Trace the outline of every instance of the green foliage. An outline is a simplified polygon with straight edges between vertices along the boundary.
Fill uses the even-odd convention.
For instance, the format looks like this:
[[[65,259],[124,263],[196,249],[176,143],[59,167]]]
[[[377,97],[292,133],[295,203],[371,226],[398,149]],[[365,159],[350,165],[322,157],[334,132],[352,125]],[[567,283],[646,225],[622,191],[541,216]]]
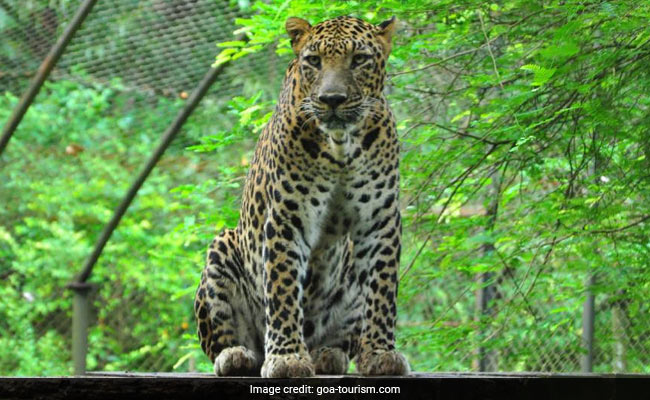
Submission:
[[[0,273],[5,283],[1,286],[0,325],[0,345],[9,350],[0,355],[0,371],[13,374],[38,375],[67,374],[71,372],[70,349],[71,292],[64,288],[79,271],[100,231],[123,195],[129,183],[178,108],[180,100],[159,99],[144,113],[131,107],[137,93],[119,92],[119,82],[89,87],[66,81],[46,85],[37,103],[31,107],[0,165],[6,179],[0,189],[3,206],[0,210]],[[183,334],[193,334],[195,329],[192,311],[192,299],[203,260],[203,248],[215,231],[202,218],[214,223],[212,204],[235,198],[238,186],[225,184],[217,177],[219,192],[205,190],[201,195],[201,206],[187,200],[181,189],[171,190],[181,182],[211,181],[221,157],[215,157],[215,164],[203,165],[197,157],[183,151],[183,145],[173,145],[145,184],[104,251],[90,281],[98,286],[93,296],[94,317],[89,339],[88,368],[114,370],[137,369],[171,369],[183,352]],[[222,113],[223,105],[208,102],[187,122],[184,141],[195,141],[213,132],[214,114]],[[0,119],[4,120],[18,100],[12,94],[5,94],[0,100]],[[204,231],[195,227],[204,223]]]
[[[407,352],[414,370],[475,370],[479,352],[493,354],[500,370],[577,371],[584,350],[581,345],[582,309],[589,275],[596,278],[589,290],[596,295],[596,372],[619,370],[622,362],[628,371],[648,372],[650,350],[647,294],[650,290],[650,208],[648,170],[650,166],[650,74],[647,65],[650,56],[649,3],[627,0],[615,2],[510,0],[490,3],[471,1],[332,2],[288,0],[250,3],[251,16],[235,21],[250,40],[221,42],[217,64],[231,59],[234,69],[254,53],[273,49],[283,61],[291,56],[283,24],[288,16],[308,17],[312,23],[346,13],[377,23],[395,15],[400,23],[389,64],[388,97],[397,115],[403,148],[401,201],[404,219],[404,237],[399,301],[398,346]],[[102,227],[155,142],[182,100],[157,99],[142,113],[132,108],[132,96],[119,81],[88,87],[61,80],[49,86],[30,110],[0,163],[2,173],[0,222],[0,312],[0,372],[15,374],[58,374],[70,372],[69,339],[70,293],[62,288],[78,271]],[[208,99],[186,125],[184,145],[175,144],[141,191],[102,256],[91,280],[99,286],[93,297],[96,320],[90,335],[90,369],[210,370],[193,332],[192,299],[207,243],[217,230],[237,224],[240,192],[257,134],[270,115],[278,84],[263,76],[246,76],[247,89],[241,96],[222,103]],[[0,97],[0,120],[5,120],[17,99],[12,93]],[[493,293],[485,307],[477,307],[477,292]],[[67,156],[65,148],[73,143],[85,149]]]
[[[395,14],[401,23],[389,64],[389,97],[399,117],[403,143],[402,188],[405,222],[399,343],[410,353],[415,369],[470,369],[478,347],[499,353],[499,368],[522,370],[577,370],[581,353],[581,310],[587,276],[594,273],[597,283],[594,287],[603,321],[622,307],[627,331],[647,330],[648,320],[628,318],[634,309],[648,309],[643,300],[648,281],[648,185],[647,172],[650,82],[646,66],[650,48],[646,19],[650,10],[647,2],[530,2],[517,0],[491,3],[467,1],[344,2],[304,1],[254,2],[252,17],[236,20],[250,41],[225,43],[215,63],[238,59],[272,45],[280,55],[291,55],[283,24],[288,16],[308,17],[312,23],[346,13],[376,23]],[[641,369],[648,350],[644,335],[626,338],[628,367]],[[601,371],[613,363],[611,318],[609,325],[597,326],[602,337],[597,350]],[[489,286],[497,295],[481,313],[475,308],[475,293]],[[558,359],[538,353],[539,348],[566,349],[566,357]],[[624,302],[611,300],[623,296]]]

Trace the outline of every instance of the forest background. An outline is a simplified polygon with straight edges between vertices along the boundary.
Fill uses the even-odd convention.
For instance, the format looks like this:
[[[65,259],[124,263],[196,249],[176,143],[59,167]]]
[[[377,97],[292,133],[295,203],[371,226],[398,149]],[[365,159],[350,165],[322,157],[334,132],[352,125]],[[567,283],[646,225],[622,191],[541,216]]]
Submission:
[[[650,268],[650,38],[648,1],[526,1],[414,0],[377,2],[165,0],[117,0],[97,5],[48,80],[0,160],[0,375],[56,375],[72,373],[70,328],[72,293],[65,288],[80,270],[99,233],[160,136],[209,65],[226,63],[224,76],[213,87],[147,181],[102,254],[90,280],[94,285],[88,359],[89,370],[210,371],[210,365],[198,346],[191,304],[208,243],[219,230],[236,225],[242,185],[258,132],[270,116],[291,53],[283,26],[287,16],[300,16],[315,22],[339,15],[354,15],[376,24],[394,15],[400,21],[388,67],[387,96],[397,116],[402,149],[401,209],[405,224],[396,340],[416,371],[580,371],[587,356],[596,372],[650,372]],[[6,121],[39,63],[80,2],[76,1],[0,0],[0,121]],[[593,345],[585,343],[585,316],[594,316]],[[247,34],[248,42],[234,40],[234,32]]]

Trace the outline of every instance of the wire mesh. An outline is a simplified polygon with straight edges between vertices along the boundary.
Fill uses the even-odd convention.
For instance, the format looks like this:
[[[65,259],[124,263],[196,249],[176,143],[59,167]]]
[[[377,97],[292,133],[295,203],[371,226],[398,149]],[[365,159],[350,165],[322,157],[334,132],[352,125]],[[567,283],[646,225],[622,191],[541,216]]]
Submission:
[[[25,175],[10,176],[0,193],[8,204],[25,204],[15,216],[1,211],[0,275],[6,282],[1,299],[0,342],[12,351],[0,355],[0,375],[71,373],[71,294],[64,289],[81,265],[99,231],[157,139],[210,66],[218,49],[214,43],[232,39],[236,18],[246,15],[234,2],[213,0],[107,0],[98,3],[73,39],[10,145],[7,163],[22,163]],[[92,281],[97,285],[91,296],[93,308],[89,338],[89,370],[210,370],[195,341],[192,308],[193,291],[202,265],[202,248],[213,231],[193,231],[201,219],[223,227],[223,220],[234,216],[214,216],[217,203],[234,200],[247,163],[244,153],[255,141],[242,142],[227,155],[203,156],[183,151],[204,137],[233,125],[225,104],[234,96],[254,93],[262,82],[280,83],[285,61],[272,51],[256,53],[224,71],[149,179],[97,265]],[[430,348],[421,355],[414,344],[410,356],[415,359],[436,353],[431,370],[464,370],[578,372],[585,352],[582,343],[583,288],[572,286],[577,277],[550,270],[538,276],[524,267],[494,275],[486,284],[493,293],[484,307],[477,306],[477,294],[487,286],[477,276],[444,268],[435,279],[445,283],[430,289],[432,277],[409,272],[406,279],[423,279],[420,287],[429,289],[412,295],[409,312],[423,317],[400,320],[400,337],[422,339]],[[80,2],[61,0],[0,0],[0,89],[10,105],[23,90]],[[626,294],[597,292],[594,371],[645,371],[650,362],[649,310],[629,307]],[[213,188],[215,177],[239,166],[230,186]],[[198,207],[183,185],[202,187],[207,201]],[[419,83],[446,90],[444,77],[433,78],[424,72]],[[180,320],[165,320],[167,308],[181,304],[187,309]],[[92,162],[91,155],[118,161],[121,169],[112,169]],[[147,236],[152,226],[168,226],[170,231],[153,240]],[[66,183],[66,193],[46,189],[49,182]],[[65,165],[50,163],[64,154],[68,157]],[[35,252],[52,261],[35,264]],[[419,236],[415,225],[406,234],[407,239]],[[125,138],[138,145],[125,149]],[[167,249],[182,246],[183,255]],[[601,279],[615,279],[600,270]],[[40,159],[26,161],[36,151]],[[184,220],[179,226],[168,225],[175,220]],[[436,341],[436,334],[446,337],[445,342]],[[66,180],[66,176],[80,177],[81,181]],[[562,262],[559,255],[552,262]]]
[[[87,182],[70,188],[70,203],[84,204],[83,216],[72,215],[65,232],[94,236],[108,217],[155,142],[182,107],[185,100],[209,69],[218,51],[215,43],[233,38],[234,19],[246,14],[229,1],[197,0],[149,1],[117,0],[98,2],[70,43],[17,132],[8,152],[7,164],[35,149],[43,154],[42,162],[66,155],[70,163],[65,170],[40,169],[32,163],[26,162],[28,185],[17,188],[3,187],[2,196],[10,203],[34,194],[44,200],[47,196],[36,189],[39,183],[60,181],[62,174],[79,175],[80,169]],[[147,239],[140,240],[138,249],[127,248],[134,238],[117,230],[98,265],[92,280],[99,285],[91,297],[93,312],[89,337],[88,369],[171,370],[177,358],[170,357],[170,352],[183,353],[184,339],[179,339],[162,352],[161,339],[193,335],[195,329],[191,309],[192,293],[202,262],[197,249],[204,247],[205,240],[188,243],[171,226],[168,239],[187,243],[189,258],[180,260],[178,254],[158,254],[155,249],[146,248]],[[1,374],[58,374],[71,372],[71,293],[64,290],[89,252],[92,241],[80,236],[75,238],[77,248],[48,249],[55,258],[63,259],[60,252],[71,251],[70,261],[58,266],[62,271],[49,282],[50,288],[34,287],[28,282],[40,282],[37,271],[16,268],[18,251],[7,250],[0,272],[12,280],[9,286],[24,305],[24,318],[30,313],[27,331],[9,320],[1,336],[26,355],[19,361],[7,354],[0,362]],[[244,84],[259,75],[279,81],[282,72],[270,61],[275,53],[259,53],[234,69],[224,71],[141,191],[132,209],[144,209],[149,218],[144,221],[129,221],[128,214],[123,224],[154,224],[174,213],[169,207],[162,213],[146,211],[148,201],[171,203],[171,208],[183,209],[184,202],[168,192],[181,184],[197,184],[217,173],[215,164],[184,153],[184,148],[230,123],[225,104],[235,95],[246,93]],[[0,2],[0,91],[11,105],[25,88],[41,62],[76,10],[81,1],[5,1]],[[185,270],[192,270],[161,293],[151,289],[146,269],[182,263]],[[141,332],[142,318],[156,319],[156,310],[170,302],[169,296],[175,296],[178,303],[187,304],[187,314],[183,321],[159,321],[147,332]],[[18,236],[17,231],[35,229],[23,220],[26,215],[7,215],[2,233]],[[92,152],[96,156],[118,159],[123,169],[118,171],[103,170],[84,158]],[[45,212],[53,219],[63,218],[65,205],[54,201]],[[141,149],[126,148],[119,142],[126,137],[141,139]],[[40,355],[28,350],[35,343],[40,346],[56,344],[55,348]],[[33,366],[27,361],[28,357],[52,359],[51,365]],[[47,135],[43,134],[40,119],[46,119]],[[54,236],[53,226],[45,226],[48,235]],[[122,258],[130,258],[132,265],[128,268]]]

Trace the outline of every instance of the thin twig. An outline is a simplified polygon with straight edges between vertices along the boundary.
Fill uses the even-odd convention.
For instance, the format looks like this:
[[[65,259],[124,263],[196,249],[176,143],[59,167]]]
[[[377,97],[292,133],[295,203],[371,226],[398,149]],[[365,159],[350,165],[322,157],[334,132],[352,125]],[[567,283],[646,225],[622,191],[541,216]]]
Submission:
[[[505,140],[496,142],[489,140],[484,137],[477,136],[464,132],[456,130],[440,124],[431,121],[427,122],[423,122],[422,124],[426,124],[435,126],[446,131],[462,137],[466,137],[474,139],[491,145],[496,146],[513,143],[516,141],[512,140]]]
[[[481,11],[477,12],[481,26],[482,32],[484,37],[486,41],[485,45],[486,45],[492,62],[493,68],[497,78],[500,87],[503,91],[505,86],[503,86],[496,62],[490,43],[485,27]]]
[[[471,54],[476,52],[485,47],[485,43],[479,47],[458,52],[452,55],[430,64],[417,68],[405,71],[389,74],[389,77],[392,77],[407,74],[424,70],[428,69],[446,62],[464,55]],[[498,36],[487,43],[490,43],[500,37]]]
[[[483,156],[479,161],[469,167],[448,186],[455,185],[454,189],[440,211],[438,217],[438,223],[440,220],[449,206],[455,195],[459,189],[471,173],[482,164],[485,159],[496,150],[497,146],[492,146]],[[406,269],[401,273],[400,278],[401,280],[408,273],[421,253],[431,240],[436,228],[435,224],[422,244],[419,248]]]
[[[623,231],[640,224],[650,219],[650,215],[646,215],[638,220],[622,227],[617,228],[613,229],[593,230],[588,231],[585,233],[594,234],[604,234],[615,233]]]

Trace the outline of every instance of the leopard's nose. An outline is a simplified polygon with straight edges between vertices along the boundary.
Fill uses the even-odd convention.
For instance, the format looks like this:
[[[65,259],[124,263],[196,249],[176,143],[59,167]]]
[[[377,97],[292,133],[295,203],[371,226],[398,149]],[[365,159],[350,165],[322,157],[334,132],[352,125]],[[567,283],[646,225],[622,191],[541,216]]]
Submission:
[[[318,99],[322,102],[329,105],[332,109],[334,109],[341,104],[347,99],[347,95],[339,93],[329,93],[325,94],[319,95]]]

